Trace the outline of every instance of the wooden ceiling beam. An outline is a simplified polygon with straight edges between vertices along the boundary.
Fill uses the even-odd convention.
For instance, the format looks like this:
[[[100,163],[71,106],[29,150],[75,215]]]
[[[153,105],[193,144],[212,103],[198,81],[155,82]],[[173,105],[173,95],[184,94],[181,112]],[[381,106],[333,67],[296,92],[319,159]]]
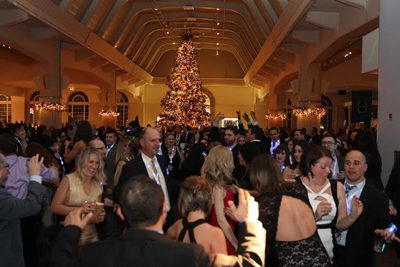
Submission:
[[[287,35],[293,30],[297,23],[303,16],[307,11],[311,5],[313,1],[311,0],[291,0],[287,5],[278,20],[276,24],[271,33],[264,43],[263,47],[262,47],[252,65],[246,74],[244,78],[246,84],[248,84],[263,66],[272,55],[280,46],[283,42]]]
[[[10,0],[8,1],[27,13],[65,35],[85,47],[92,51],[101,57],[115,65],[119,68],[126,71],[143,80],[144,80],[150,84],[153,77],[147,72],[127,58],[95,33],[91,32],[87,27],[68,14],[62,9],[51,1],[45,0],[37,0],[33,1],[29,0]]]

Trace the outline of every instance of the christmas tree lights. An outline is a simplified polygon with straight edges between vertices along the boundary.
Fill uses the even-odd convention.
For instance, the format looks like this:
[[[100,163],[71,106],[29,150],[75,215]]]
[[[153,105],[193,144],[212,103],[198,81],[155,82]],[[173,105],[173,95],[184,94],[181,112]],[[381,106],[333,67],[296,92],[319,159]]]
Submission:
[[[168,128],[176,125],[196,127],[196,128],[202,125],[209,126],[210,124],[210,115],[206,110],[206,98],[201,89],[201,82],[197,62],[195,56],[195,50],[192,41],[188,38],[183,41],[177,51],[176,62],[168,79],[169,90],[161,101],[162,112],[159,117],[158,125],[164,128]]]

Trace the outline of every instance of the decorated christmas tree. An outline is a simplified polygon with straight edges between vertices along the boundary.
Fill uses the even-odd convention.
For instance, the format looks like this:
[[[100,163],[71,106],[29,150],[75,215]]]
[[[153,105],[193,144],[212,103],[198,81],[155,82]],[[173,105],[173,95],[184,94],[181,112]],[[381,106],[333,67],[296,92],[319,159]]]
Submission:
[[[196,127],[203,125],[207,126],[210,125],[210,115],[206,110],[206,106],[205,104],[206,98],[201,89],[201,84],[197,62],[195,56],[195,50],[192,41],[188,38],[183,41],[178,49],[176,59],[176,63],[168,77],[168,82],[169,90],[161,101],[162,112],[159,117],[158,125],[166,128],[177,125]]]

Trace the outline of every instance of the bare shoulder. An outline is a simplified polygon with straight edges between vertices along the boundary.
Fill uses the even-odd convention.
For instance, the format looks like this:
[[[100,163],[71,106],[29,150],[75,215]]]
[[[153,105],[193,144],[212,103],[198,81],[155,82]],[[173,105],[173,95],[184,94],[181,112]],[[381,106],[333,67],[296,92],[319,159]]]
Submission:
[[[181,231],[183,227],[182,226],[182,219],[176,221],[173,225],[169,227],[166,234],[167,234],[167,236],[171,237],[171,238],[176,240],[178,237],[179,232]]]

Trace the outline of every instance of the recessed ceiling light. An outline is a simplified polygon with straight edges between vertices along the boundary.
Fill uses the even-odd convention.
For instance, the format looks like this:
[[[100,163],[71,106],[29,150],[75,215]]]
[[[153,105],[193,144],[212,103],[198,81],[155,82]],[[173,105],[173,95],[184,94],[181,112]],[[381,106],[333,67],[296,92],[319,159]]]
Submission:
[[[220,24],[220,22],[217,22],[217,26],[221,25]]]
[[[219,31],[218,33],[217,31],[217,35],[220,35]]]
[[[221,9],[219,8],[215,9],[218,11]]]

